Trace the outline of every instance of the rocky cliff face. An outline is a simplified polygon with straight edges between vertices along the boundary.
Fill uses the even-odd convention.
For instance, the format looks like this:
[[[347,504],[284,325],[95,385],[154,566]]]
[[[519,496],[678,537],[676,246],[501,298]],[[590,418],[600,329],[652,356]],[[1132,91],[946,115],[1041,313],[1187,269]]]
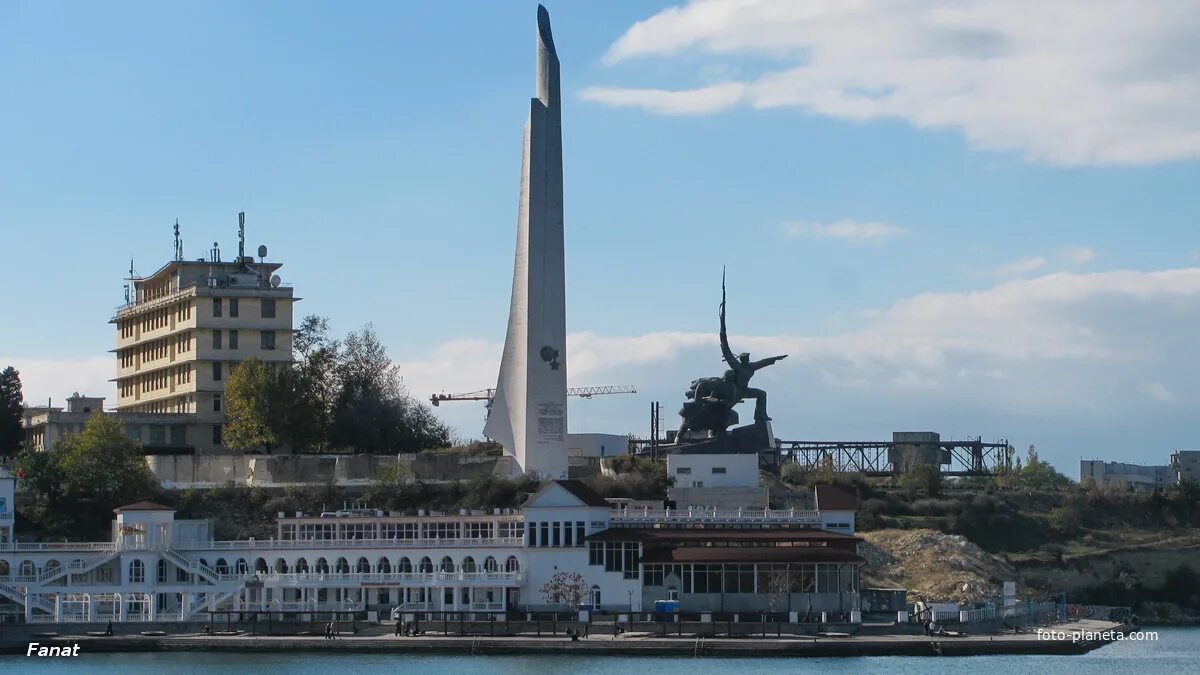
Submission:
[[[1033,590],[1048,593],[1066,593],[1069,602],[1085,604],[1105,604],[1134,607],[1143,621],[1170,623],[1198,623],[1197,608],[1200,604],[1200,587],[1187,570],[1200,570],[1200,532],[1186,530],[1155,538],[1139,532],[1125,545],[1113,545],[1054,556],[1022,556],[1010,563],[1004,554],[991,555],[965,538],[928,529],[887,529],[860,533],[864,540],[859,552],[869,562],[863,573],[863,586],[908,588],[910,602],[919,599],[968,603],[999,597],[1004,580],[1016,580],[1022,591]]]
[[[865,541],[859,551],[868,561],[863,580],[863,586],[908,588],[910,602],[920,598],[932,601],[951,601],[970,603],[999,597],[1004,580],[1018,580],[1017,572],[1012,565],[990,554],[960,535],[950,535],[928,529],[901,530],[888,529],[861,533]]]

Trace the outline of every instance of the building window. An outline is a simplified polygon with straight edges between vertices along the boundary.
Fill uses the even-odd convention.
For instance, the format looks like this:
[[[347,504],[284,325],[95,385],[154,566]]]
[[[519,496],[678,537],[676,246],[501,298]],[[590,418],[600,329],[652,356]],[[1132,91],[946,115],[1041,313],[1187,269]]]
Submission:
[[[547,520],[540,523],[540,547],[550,547],[549,524]]]
[[[554,522],[552,530],[552,547],[558,547],[562,546],[561,535],[562,524],[559,522]]]
[[[727,472],[726,467],[712,467],[711,474],[726,474]]]
[[[563,541],[562,543],[563,547],[574,547],[574,541],[573,537],[574,531],[570,522],[563,524]]]
[[[222,398],[220,394],[214,394],[212,399],[213,405],[213,412],[221,412],[222,408]]]
[[[684,475],[691,474],[691,467],[677,467],[676,472],[679,475]]]
[[[434,522],[426,524],[425,537],[429,539],[457,539],[461,537],[460,523],[456,522]]]
[[[231,298],[229,305],[229,316],[232,318],[237,318],[239,315],[239,300],[236,298]]]
[[[229,330],[228,341],[228,348],[232,350],[238,349],[238,331],[234,330]]]
[[[585,523],[581,521],[577,521],[575,524],[575,546],[582,547],[585,545]]]
[[[263,330],[265,331],[261,331],[261,349],[266,350],[275,350],[275,331]]]
[[[222,381],[222,368],[220,362],[213,362],[212,367],[212,379],[215,381]]]
[[[625,579],[639,579],[639,567],[640,563],[639,544],[632,542],[589,542],[589,565],[603,565],[606,572],[622,572]]]
[[[130,562],[128,571],[129,573],[129,583],[143,583],[145,580],[145,568],[144,563],[140,560],[136,559]]]
[[[264,298],[261,302],[261,318],[276,318],[276,301],[272,298]]]
[[[212,311],[214,317],[222,317],[222,302],[221,298],[213,298],[212,305]]]
[[[213,431],[212,440],[214,445],[222,445],[222,425],[218,424],[213,426]]]
[[[212,333],[212,345],[213,349],[222,349],[222,330],[214,330]]]

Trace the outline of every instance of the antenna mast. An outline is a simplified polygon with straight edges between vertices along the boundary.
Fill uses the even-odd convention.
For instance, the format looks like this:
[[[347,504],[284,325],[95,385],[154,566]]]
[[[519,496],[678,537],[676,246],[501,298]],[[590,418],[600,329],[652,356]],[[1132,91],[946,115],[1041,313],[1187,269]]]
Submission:
[[[245,255],[244,249],[245,237],[245,212],[239,212],[239,236],[238,263],[242,262]]]
[[[180,234],[180,226],[177,218],[174,227],[174,259],[180,262],[183,258],[183,245]]]

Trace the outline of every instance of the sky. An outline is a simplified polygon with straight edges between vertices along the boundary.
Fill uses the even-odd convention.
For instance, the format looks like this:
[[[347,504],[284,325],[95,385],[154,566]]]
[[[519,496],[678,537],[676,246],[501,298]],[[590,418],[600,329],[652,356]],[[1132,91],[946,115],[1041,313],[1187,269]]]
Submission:
[[[571,431],[647,434],[651,401],[661,401],[670,429],[689,380],[722,372],[716,335],[721,269],[727,269],[733,350],[790,357],[755,376],[767,392],[776,435],[786,440],[879,440],[905,429],[1031,445],[1073,478],[1082,457],[1161,464],[1177,449],[1200,447],[1200,189],[1200,1],[1090,2],[701,0],[690,2],[548,4],[562,69],[570,386],[632,384],[640,393],[571,401]],[[415,396],[482,389],[495,383],[509,302],[522,128],[534,86],[535,2],[176,2],[50,3],[0,2],[0,261],[0,362],[20,369],[29,401],[61,400],[75,391],[114,396],[113,315],[129,265],[147,275],[170,258],[176,218],[189,256],[199,256],[215,241],[234,251],[238,211],[247,213],[247,245],[265,244],[302,300],[297,313],[326,315],[338,335],[372,322]],[[464,439],[481,435],[483,405],[459,402],[436,410]]]

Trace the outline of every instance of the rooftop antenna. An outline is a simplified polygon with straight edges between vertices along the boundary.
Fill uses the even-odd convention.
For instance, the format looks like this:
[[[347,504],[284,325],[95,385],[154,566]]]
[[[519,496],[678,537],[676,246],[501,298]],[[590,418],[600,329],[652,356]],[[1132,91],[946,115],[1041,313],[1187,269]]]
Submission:
[[[129,274],[124,285],[124,292],[126,305],[131,302],[131,294],[132,288],[130,282],[134,281],[135,277],[134,264],[134,260],[131,256]]]
[[[174,227],[174,259],[180,262],[183,258],[183,247],[180,235],[180,226],[177,218]]]
[[[241,263],[245,255],[244,249],[245,237],[245,212],[239,212],[239,237],[238,262]]]

